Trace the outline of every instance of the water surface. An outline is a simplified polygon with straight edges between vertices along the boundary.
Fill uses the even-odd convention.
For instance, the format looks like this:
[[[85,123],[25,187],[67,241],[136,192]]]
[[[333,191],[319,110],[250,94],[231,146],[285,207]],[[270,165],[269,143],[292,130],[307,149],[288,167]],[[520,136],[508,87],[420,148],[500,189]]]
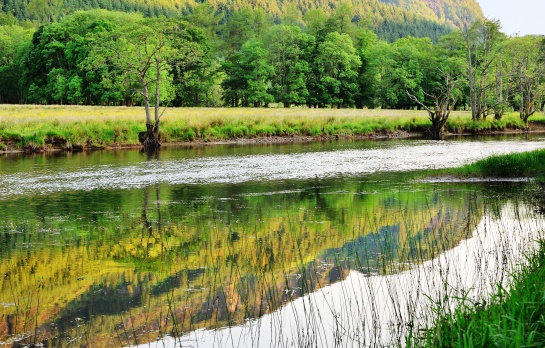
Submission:
[[[206,346],[286,346],[308,344],[328,347],[370,345],[402,341],[407,329],[422,319],[426,297],[471,288],[481,294],[516,265],[518,247],[540,234],[541,221],[524,199],[522,183],[421,183],[409,181],[407,171],[454,166],[497,153],[516,152],[545,147],[543,139],[518,137],[503,139],[458,140],[434,142],[422,140],[296,144],[277,146],[170,148],[153,155],[129,151],[3,157],[0,162],[0,342],[10,345],[41,344],[52,347],[81,346],[101,347],[139,345],[165,338],[160,344]],[[484,262],[468,262],[489,255],[512,255],[513,261],[497,264],[495,256]],[[441,286],[444,279],[429,275],[451,269],[448,289]],[[505,233],[518,223],[526,239]],[[414,290],[405,284],[422,284]]]
[[[381,172],[404,172],[416,170],[454,167],[473,162],[491,155],[528,151],[545,147],[544,138],[539,136],[525,137],[520,136],[499,140],[477,140],[470,138],[455,139],[447,141],[399,140],[368,142],[338,142],[246,147],[235,146],[189,149],[183,148],[161,151],[159,155],[152,156],[134,151],[79,153],[55,157],[36,155],[30,158],[1,161],[2,179],[0,183],[0,197],[41,193],[45,194],[66,190],[122,189],[141,188],[157,183],[184,184],[237,183],[252,181],[302,180],[306,179],[357,176]]]

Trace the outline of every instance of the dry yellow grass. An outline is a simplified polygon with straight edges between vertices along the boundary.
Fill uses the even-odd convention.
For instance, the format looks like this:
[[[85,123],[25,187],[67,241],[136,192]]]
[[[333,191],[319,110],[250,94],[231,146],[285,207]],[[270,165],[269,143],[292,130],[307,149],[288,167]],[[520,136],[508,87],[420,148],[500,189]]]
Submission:
[[[427,113],[422,110],[339,109],[312,109],[300,107],[287,109],[281,108],[171,108],[163,109],[161,136],[165,142],[206,141],[276,136],[286,137],[301,136],[340,136],[369,135],[378,133],[389,134],[401,131],[410,132],[424,132],[430,124]],[[54,105],[50,106],[32,105],[0,105],[0,151],[9,147],[41,147],[61,144],[91,146],[138,145],[138,133],[145,129],[145,115],[143,107],[66,106]],[[472,121],[469,112],[459,111],[453,113],[446,127],[451,132],[475,132],[525,127],[514,113],[499,121],[489,120],[476,122]]]
[[[278,108],[167,108],[164,112],[163,118],[164,122],[191,122],[201,121],[206,124],[215,119],[226,119],[259,120],[273,118],[342,118],[365,117],[378,118],[376,117],[398,118],[427,117],[427,112],[420,110],[393,110],[371,109],[340,109]],[[0,105],[0,121],[25,122],[37,122],[44,121],[49,122],[54,119],[64,122],[94,120],[142,120],[145,116],[143,107],[108,107],[100,106],[22,105]],[[469,112],[456,112],[455,114],[462,116],[468,116]]]

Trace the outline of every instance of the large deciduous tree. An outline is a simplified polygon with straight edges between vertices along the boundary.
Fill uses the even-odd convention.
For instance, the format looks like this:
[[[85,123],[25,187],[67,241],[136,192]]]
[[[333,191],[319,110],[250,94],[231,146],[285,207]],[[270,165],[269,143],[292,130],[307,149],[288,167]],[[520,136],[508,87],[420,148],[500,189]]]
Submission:
[[[171,40],[171,46],[175,53],[174,59],[170,61],[171,71],[173,75],[173,83],[175,90],[175,96],[172,102],[174,105],[185,106],[199,106],[212,104],[216,105],[217,101],[209,94],[214,84],[218,68],[218,64],[211,59],[211,50],[206,32],[194,26],[181,21],[171,27],[166,33]]]
[[[93,48],[85,65],[90,69],[103,66],[109,67],[110,75],[104,78],[114,80],[122,80],[128,88],[132,88],[134,92],[139,94],[145,109],[146,131],[140,134],[140,140],[144,149],[157,149],[161,144],[159,134],[161,114],[160,107],[162,103],[168,103],[174,95],[173,82],[173,70],[175,65],[186,61],[188,56],[201,56],[200,52],[186,52],[180,49],[181,45],[179,39],[185,25],[180,21],[161,19],[141,19],[143,20],[125,23],[107,32],[102,32],[96,36]],[[198,45],[194,45],[189,48],[198,51]]]
[[[539,109],[539,106],[544,97],[545,69],[545,60],[541,46],[543,38],[528,36],[520,37],[511,38],[506,46],[506,52],[509,58],[508,68],[510,68],[509,77],[515,99],[514,101],[518,106],[520,117],[526,124],[529,118]]]
[[[28,91],[28,101],[35,103],[105,104],[110,105],[128,104],[132,103],[132,98],[124,84],[104,80],[109,74],[108,66],[97,66],[90,70],[82,69],[82,64],[87,58],[94,44],[94,38],[102,33],[109,32],[123,23],[128,23],[142,20],[141,15],[98,10],[94,11],[80,11],[65,17],[60,21],[40,27],[34,34],[31,44],[24,57],[22,82]]]
[[[308,103],[320,106],[328,105],[334,107],[352,107],[355,103],[355,98],[358,92],[357,80],[359,67],[361,66],[361,59],[357,54],[351,38],[348,34],[340,34],[337,32],[333,32],[326,35],[324,41],[317,46],[317,51],[314,63],[313,72],[309,83],[312,90],[311,98]]]
[[[306,83],[306,76],[310,71],[310,65],[308,61],[308,57],[314,45],[314,38],[304,33],[298,26],[286,25],[273,26],[267,33],[265,40],[267,48],[269,52],[269,59],[270,65],[274,67],[274,73],[272,77],[272,93],[277,101],[283,103],[284,107],[288,108],[292,105],[304,104],[308,95]]]
[[[241,59],[240,61],[244,78],[247,84],[246,99],[249,103],[255,107],[265,105],[273,101],[273,97],[269,92],[269,81],[274,72],[274,67],[268,64],[267,58],[268,52],[261,41],[256,39],[251,39],[242,46],[241,53]]]
[[[221,84],[223,88],[224,92],[223,98],[226,105],[231,106],[237,106],[241,105],[244,107],[251,106],[258,107],[267,105],[275,99],[270,92],[271,84],[270,80],[274,74],[274,66],[270,65],[268,61],[268,51],[262,41],[255,38],[252,38],[245,42],[238,53],[230,55],[222,65],[222,69],[226,76]]]
[[[32,30],[26,29],[13,25],[7,25],[5,26],[0,26],[0,103],[21,103],[25,101],[26,89],[21,80],[23,69],[23,58],[27,51],[30,45],[32,36]]]
[[[469,100],[472,113],[472,119],[477,120],[482,118],[486,118],[490,110],[493,110],[497,103],[502,102],[495,100],[490,103],[490,94],[494,92],[496,88],[496,81],[490,75],[493,71],[494,65],[498,56],[498,43],[506,37],[500,32],[501,26],[499,21],[484,20],[475,22],[470,26],[466,25],[460,32],[465,45],[465,50],[467,73],[467,77],[469,85]]]
[[[388,44],[382,41],[372,45],[366,50],[365,55],[367,68],[363,75],[364,82],[367,82],[368,90],[364,94],[373,100],[371,105],[389,108],[407,109],[417,105],[404,91],[408,91],[422,100],[424,96],[424,90],[429,82],[434,79],[433,72],[430,68],[434,46],[431,40],[427,38],[418,38],[408,37],[399,40],[392,44]]]
[[[387,67],[388,73],[384,77],[387,81],[388,90],[387,93],[389,107],[401,109],[406,109],[415,105],[409,100],[403,91],[407,90],[416,96],[423,97],[425,85],[433,79],[432,73],[431,54],[434,48],[431,40],[427,38],[420,38],[406,37],[398,40],[392,44],[394,55],[394,64]]]
[[[360,29],[357,34],[356,40],[357,40],[356,48],[362,64],[359,69],[358,83],[359,89],[356,100],[356,107],[360,108],[365,107],[372,107],[375,105],[373,95],[372,81],[374,80],[372,74],[370,73],[371,69],[372,57],[371,52],[373,47],[379,42],[377,35],[368,29]]]

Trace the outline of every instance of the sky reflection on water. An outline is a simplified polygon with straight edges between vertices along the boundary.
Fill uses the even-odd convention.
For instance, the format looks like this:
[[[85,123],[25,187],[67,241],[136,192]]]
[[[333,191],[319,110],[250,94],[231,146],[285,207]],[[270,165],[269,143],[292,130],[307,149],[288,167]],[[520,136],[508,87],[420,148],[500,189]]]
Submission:
[[[65,171],[62,165],[57,168],[48,167],[30,171],[4,174],[0,178],[0,197],[30,194],[44,194],[66,190],[125,189],[146,187],[157,183],[182,184],[237,183],[253,181],[299,180],[351,176],[357,176],[380,172],[405,172],[414,170],[453,167],[473,162],[493,154],[500,154],[529,151],[545,147],[545,141],[446,141],[406,140],[379,143],[377,148],[345,149],[333,145],[327,151],[235,155],[174,159],[172,157],[166,160],[154,159],[128,164],[119,163],[97,165],[75,170]]]

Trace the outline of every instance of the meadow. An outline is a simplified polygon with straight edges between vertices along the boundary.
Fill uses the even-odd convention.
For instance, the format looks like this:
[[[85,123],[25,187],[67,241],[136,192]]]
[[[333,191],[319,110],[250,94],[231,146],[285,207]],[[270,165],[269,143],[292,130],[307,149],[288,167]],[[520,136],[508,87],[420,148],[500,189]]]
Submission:
[[[416,110],[338,109],[278,108],[166,108],[162,112],[160,135],[163,143],[201,143],[248,140],[255,141],[287,141],[347,137],[373,137],[378,136],[395,137],[413,134],[424,134],[431,124],[425,111]],[[0,109],[0,151],[13,150],[41,151],[55,149],[77,149],[139,146],[138,133],[145,130],[144,109],[139,107],[68,106],[2,105]],[[515,112],[508,115],[499,120],[489,117],[485,120],[472,121],[469,112],[459,111],[452,114],[445,129],[449,133],[461,134],[466,133],[475,134],[528,129]],[[545,115],[533,116],[531,127],[541,127],[545,122]]]

